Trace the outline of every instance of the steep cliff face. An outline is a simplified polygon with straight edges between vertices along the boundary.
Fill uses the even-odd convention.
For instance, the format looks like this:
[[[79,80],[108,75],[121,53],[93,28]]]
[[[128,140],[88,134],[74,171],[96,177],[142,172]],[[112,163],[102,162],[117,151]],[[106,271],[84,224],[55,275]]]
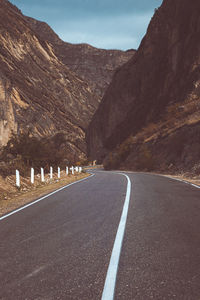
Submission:
[[[6,0],[1,0],[0,5],[0,12],[1,16],[0,21],[0,147],[7,143],[12,133],[19,133],[29,130],[32,135],[39,137],[50,137],[59,132],[64,132],[66,139],[66,156],[70,159],[77,160],[86,156],[85,131],[90,121],[100,102],[101,97],[110,81],[114,70],[125,62],[133,55],[134,51],[122,52],[124,51],[107,51],[97,49],[87,45],[73,45],[63,42],[46,23],[41,22],[28,17],[24,16],[19,9]]]
[[[9,139],[11,132],[24,132],[28,127],[35,136],[52,136],[58,132],[64,132],[66,135],[66,144],[68,151],[68,155],[78,158],[85,155],[85,130],[90,120],[96,109],[98,102],[98,97],[92,93],[89,84],[80,78],[59,60],[49,42],[41,38],[31,27],[27,20],[16,7],[5,0],[0,1],[0,111],[0,146],[5,145]]]
[[[199,66],[200,62],[200,31],[199,0],[193,0],[192,5],[187,0],[164,0],[162,5],[156,12],[148,28],[147,33],[134,57],[117,71],[101,103],[90,124],[87,135],[89,155],[93,158],[102,159],[109,151],[113,150],[131,135],[133,143],[144,143],[151,140],[151,145],[161,142],[161,137],[166,140],[163,144],[162,151],[167,148],[167,138],[181,128],[200,121],[200,70]],[[139,152],[135,150],[134,154],[136,158]]]
[[[135,50],[131,49],[127,51],[113,50],[109,50],[99,49],[87,44],[73,44],[67,43],[62,41],[46,23],[42,22],[36,20],[31,18],[27,18],[27,20],[34,31],[41,36],[41,38],[51,43],[51,45],[57,57],[74,72],[84,80],[85,80],[89,83],[91,90],[97,94],[100,102],[103,96],[106,89],[110,83],[113,75],[116,69],[126,63],[130,59],[132,58],[135,53]]]

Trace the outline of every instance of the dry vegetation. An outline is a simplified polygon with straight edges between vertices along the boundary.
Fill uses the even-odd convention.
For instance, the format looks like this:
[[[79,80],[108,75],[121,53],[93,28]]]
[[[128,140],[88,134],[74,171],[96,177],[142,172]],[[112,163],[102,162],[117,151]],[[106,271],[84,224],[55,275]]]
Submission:
[[[6,213],[24,205],[25,204],[53,191],[72,182],[85,178],[90,175],[86,173],[78,173],[74,175],[67,175],[62,170],[61,177],[58,181],[57,174],[54,174],[53,178],[51,181],[48,173],[45,177],[45,183],[41,183],[40,176],[39,174],[35,176],[35,182],[33,186],[30,182],[30,178],[26,177],[21,177],[21,186],[20,191],[15,185],[15,175],[8,176],[4,178],[0,176],[0,215],[4,215]]]
[[[172,103],[167,106],[159,121],[149,123],[140,130],[137,135],[131,136],[127,139],[106,157],[104,164],[105,169],[129,169],[139,171],[154,171],[163,173],[178,174],[183,174],[188,178],[194,178],[200,174],[200,158],[199,160],[200,146],[199,140],[200,134],[200,107],[197,96],[189,95],[187,100],[181,103]]]
[[[50,138],[46,137],[40,139],[33,136],[30,131],[18,135],[13,134],[6,146],[1,149],[0,158],[0,215],[1,215],[37,198],[69,183],[88,176],[86,173],[75,173],[75,175],[66,175],[64,171],[61,172],[61,177],[58,181],[58,174],[54,174],[53,179],[50,179],[49,171],[51,165],[55,171],[59,167],[64,170],[66,166],[79,165],[83,165],[83,161],[76,162],[73,160],[70,161],[66,159],[66,150],[64,146],[66,141],[65,135],[62,133],[58,133]],[[21,184],[20,189],[17,189],[15,179],[15,172],[17,168],[20,172],[20,178]],[[30,170],[33,166],[36,175],[34,184],[31,184],[30,179]],[[45,182],[41,184],[40,171],[41,166],[44,168],[45,178]]]
[[[177,103],[168,105],[165,112],[162,117],[160,121],[156,123],[150,123],[141,130],[134,138],[135,142],[139,140],[146,143],[159,138],[167,136],[171,134],[180,128],[184,126],[195,124],[200,121],[200,104],[197,98],[190,95],[191,98],[182,103]]]
[[[200,186],[200,180],[199,176],[191,176],[193,175],[186,173],[187,174],[182,173],[184,174],[172,175],[174,176],[169,175],[165,175],[168,176],[172,177],[176,179],[181,179],[181,180],[189,182],[196,185]]]

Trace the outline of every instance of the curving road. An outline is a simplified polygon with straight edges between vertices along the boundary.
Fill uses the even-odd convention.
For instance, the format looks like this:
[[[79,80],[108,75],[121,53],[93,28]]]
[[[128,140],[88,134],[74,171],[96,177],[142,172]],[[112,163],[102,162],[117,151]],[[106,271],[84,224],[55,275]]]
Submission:
[[[72,300],[100,300],[104,289],[113,246],[127,194],[127,179],[124,175],[113,172],[93,171],[95,176],[67,187],[34,204],[13,214],[0,219],[0,299],[17,300],[52,300],[57,299]],[[132,300],[165,299],[200,300],[200,189],[190,185],[161,176],[142,173],[127,173],[131,183],[130,200],[125,232],[118,269],[114,300]],[[112,298],[103,298],[109,300]]]

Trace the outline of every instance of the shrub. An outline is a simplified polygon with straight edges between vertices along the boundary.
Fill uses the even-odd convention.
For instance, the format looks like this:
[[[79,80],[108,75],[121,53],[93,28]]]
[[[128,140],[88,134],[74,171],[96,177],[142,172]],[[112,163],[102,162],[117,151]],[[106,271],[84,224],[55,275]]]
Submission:
[[[129,155],[132,148],[133,142],[133,137],[131,136],[125,140],[122,144],[118,145],[114,152],[110,152],[108,156],[106,158],[103,163],[104,167],[106,170],[115,169],[119,168],[121,164],[125,161],[128,156]]]
[[[12,135],[9,141],[2,151],[0,159],[5,162],[10,166],[5,168],[4,173],[10,174],[11,170],[18,166],[20,167],[20,170],[29,168],[32,166],[39,171],[40,167],[45,167],[43,168],[49,169],[50,165],[54,166],[58,166],[58,163],[62,167],[63,162],[66,158],[66,139],[64,133],[59,133],[51,138],[47,137],[42,138],[38,138],[31,136],[30,132],[19,135],[13,134]],[[72,163],[68,161],[69,165]],[[11,156],[14,159],[10,159]]]
[[[145,144],[144,145],[143,144],[139,150],[137,165],[137,168],[141,170],[145,170],[149,171],[153,170],[155,166],[155,162],[151,151],[149,147]]]
[[[105,170],[117,169],[120,165],[120,159],[118,154],[116,153],[114,153],[110,152],[108,156],[104,159],[103,165]]]

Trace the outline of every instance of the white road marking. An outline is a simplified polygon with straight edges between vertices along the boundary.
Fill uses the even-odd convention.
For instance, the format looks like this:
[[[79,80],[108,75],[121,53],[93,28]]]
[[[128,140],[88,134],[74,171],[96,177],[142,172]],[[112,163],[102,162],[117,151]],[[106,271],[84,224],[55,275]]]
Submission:
[[[200,189],[200,186],[192,183],[188,181],[173,177],[172,177],[168,175],[159,174],[153,173],[148,172],[150,173],[145,172],[147,173],[141,172],[125,171],[123,172],[134,174],[138,174],[136,173],[151,175],[156,176],[165,177],[169,178],[173,180],[179,181],[186,184],[193,186],[196,188]]]
[[[131,182],[129,178],[126,174],[120,173],[116,173],[122,175],[126,177],[128,182],[127,184],[127,188],[125,200],[121,217],[116,236],[112,252],[108,269],[105,282],[102,296],[101,300],[113,300],[114,298],[115,289],[117,274],[120,256],[123,241],[126,224],[127,218],[130,199],[131,187]]]
[[[163,175],[163,176],[174,180],[179,181],[186,184],[193,186],[199,189],[200,189],[200,186],[194,184],[188,181],[183,180],[178,178],[170,177],[172,176]]]
[[[44,270],[47,266],[42,266],[40,267],[39,267],[27,275],[26,275],[24,279],[28,279],[34,276],[39,275],[37,274]]]
[[[27,204],[24,206],[9,213],[1,217],[0,216],[0,221],[22,210],[24,210],[24,209],[37,203],[54,194],[72,185],[88,179],[94,176],[96,174],[91,174],[93,175],[88,176],[90,177],[84,178],[69,184],[56,190],[57,191],[54,191],[36,200],[28,204]]]

